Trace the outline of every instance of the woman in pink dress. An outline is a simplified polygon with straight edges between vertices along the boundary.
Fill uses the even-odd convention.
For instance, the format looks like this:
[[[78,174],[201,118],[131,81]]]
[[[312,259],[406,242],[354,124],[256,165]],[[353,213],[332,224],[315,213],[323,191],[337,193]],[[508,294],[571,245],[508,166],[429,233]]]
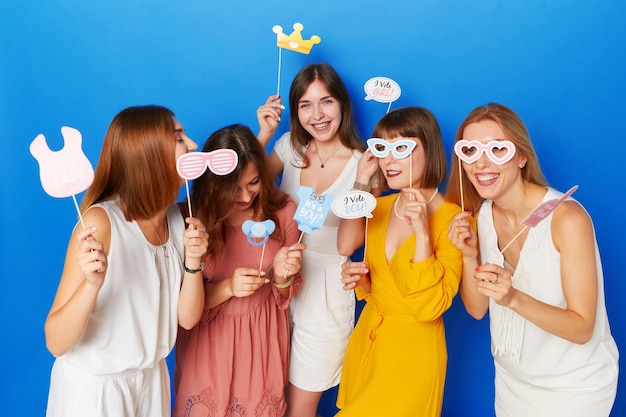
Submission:
[[[212,134],[204,145],[203,152],[211,152],[220,149],[232,149],[238,154],[238,165],[232,173],[221,177],[208,170],[192,184],[191,201],[193,215],[206,223],[209,236],[209,247],[204,261],[205,307],[200,322],[190,330],[179,329],[176,350],[175,395],[174,416],[282,416],[287,408],[284,397],[289,361],[289,322],[287,310],[291,299],[302,285],[299,273],[304,245],[298,242],[300,232],[293,218],[297,206],[288,196],[274,187],[267,168],[264,150],[250,129],[241,125],[231,125]]]

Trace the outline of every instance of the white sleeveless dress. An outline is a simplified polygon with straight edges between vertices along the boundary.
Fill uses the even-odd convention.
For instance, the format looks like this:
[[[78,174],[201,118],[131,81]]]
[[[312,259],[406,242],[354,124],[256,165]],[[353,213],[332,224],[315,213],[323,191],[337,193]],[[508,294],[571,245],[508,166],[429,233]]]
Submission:
[[[176,339],[178,298],[182,277],[184,253],[183,236],[185,225],[178,206],[172,205],[168,210],[169,239],[163,247],[148,243],[136,221],[127,222],[119,206],[113,200],[94,205],[106,210],[111,223],[111,240],[105,281],[98,295],[95,308],[90,318],[85,335],[73,349],[56,359],[52,369],[47,412],[47,417],[169,416],[171,408],[169,375],[165,359],[172,349]]]
[[[304,253],[301,270],[302,286],[299,292],[291,301],[290,314],[292,325],[291,354],[289,376],[290,383],[303,390],[315,392],[321,392],[339,384],[344,354],[350,334],[354,326],[356,299],[353,291],[344,290],[341,281],[341,265],[347,258],[338,254],[337,247],[337,235],[340,219],[330,210],[321,229],[303,235],[302,241],[308,247]],[[300,185],[301,169],[294,166],[299,164],[298,156],[291,145],[289,131],[275,143],[274,150],[284,164],[280,189],[287,192],[298,205],[300,198],[295,191]],[[323,194],[329,194],[335,197],[352,189],[355,179],[357,165],[362,153],[355,151],[340,175]]]
[[[593,338],[581,346],[546,332],[520,316],[509,308],[500,306],[490,299],[490,329],[495,368],[495,408],[497,417],[547,417],[564,416],[571,417],[608,416],[615,400],[618,371],[618,350],[610,331],[605,304],[603,274],[598,248],[596,242],[596,255],[598,286],[597,312]],[[560,254],[554,247],[551,232],[552,213],[535,227],[530,229],[512,279],[514,287],[545,303],[564,308],[566,303],[561,284],[560,265]],[[481,207],[477,221],[482,263],[503,264],[503,257],[499,253],[492,212],[492,201],[486,200]],[[549,187],[543,201],[560,198],[563,194]]]

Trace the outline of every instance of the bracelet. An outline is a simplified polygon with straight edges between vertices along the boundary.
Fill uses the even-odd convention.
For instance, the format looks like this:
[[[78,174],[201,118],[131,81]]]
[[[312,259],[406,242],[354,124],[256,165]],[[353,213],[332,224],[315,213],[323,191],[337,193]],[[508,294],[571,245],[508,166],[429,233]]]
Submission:
[[[203,271],[204,265],[204,261],[201,260],[201,262],[199,268],[195,269],[191,269],[186,266],[185,262],[183,262],[183,266],[185,271],[189,273],[194,274]]]
[[[354,190],[356,190],[368,192],[371,190],[371,186],[368,184],[361,183],[357,181],[355,181],[353,187]]]
[[[276,282],[273,279],[274,275],[273,273],[274,265],[273,263],[269,265],[267,272],[268,277],[270,281],[276,288],[281,289],[288,288],[293,282],[295,278],[295,275],[291,275],[285,282],[280,283]]]

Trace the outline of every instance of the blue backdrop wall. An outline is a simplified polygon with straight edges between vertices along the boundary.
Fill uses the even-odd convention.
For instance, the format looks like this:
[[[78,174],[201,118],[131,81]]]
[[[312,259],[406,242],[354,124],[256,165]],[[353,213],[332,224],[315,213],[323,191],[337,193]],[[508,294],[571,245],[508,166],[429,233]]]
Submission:
[[[39,181],[37,164],[27,149],[36,135],[44,132],[52,149],[62,148],[61,125],[69,125],[82,131],[86,156],[96,165],[106,126],[118,111],[130,105],[156,103],[172,108],[192,138],[201,143],[217,128],[237,121],[256,127],[255,109],[277,88],[278,55],[272,25],[279,24],[289,33],[294,22],[304,23],[304,36],[319,35],[323,40],[307,55],[283,51],[281,93],[286,97],[291,79],[303,64],[328,61],[341,73],[352,94],[361,133],[367,138],[376,121],[386,112],[387,104],[364,100],[363,83],[375,76],[390,77],[402,86],[402,96],[391,106],[418,105],[430,108],[440,120],[448,152],[458,125],[471,108],[492,100],[512,106],[526,122],[551,185],[563,191],[578,183],[576,195],[593,217],[604,265],[609,318],[620,349],[626,348],[626,325],[623,230],[618,214],[626,191],[623,159],[626,82],[626,3],[617,0],[583,1],[549,0],[404,0],[384,3],[376,0],[296,2],[291,1],[173,0],[88,2],[76,0],[37,1],[25,0],[0,2],[0,130],[5,150],[0,155],[1,200],[0,265],[0,359],[0,406],[3,415],[44,415],[52,358],[44,345],[43,324],[60,278],[67,240],[77,217],[71,199],[54,199],[45,194]],[[450,357],[443,416],[493,416],[493,373],[487,322],[470,319],[458,298],[445,316]],[[623,366],[613,416],[626,417],[626,392]],[[324,396],[321,411],[328,416],[334,411],[333,391]],[[288,126],[285,116],[280,132]]]

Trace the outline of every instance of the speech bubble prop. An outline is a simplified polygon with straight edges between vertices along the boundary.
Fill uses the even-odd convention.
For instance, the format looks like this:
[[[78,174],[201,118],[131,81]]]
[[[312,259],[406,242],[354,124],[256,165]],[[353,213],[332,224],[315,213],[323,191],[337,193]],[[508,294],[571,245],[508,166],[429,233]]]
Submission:
[[[334,214],[341,218],[350,219],[354,219],[364,217],[369,218],[373,217],[371,213],[376,206],[376,198],[370,193],[363,191],[349,191],[338,196],[334,200],[332,206],[332,210]]]
[[[365,99],[367,101],[372,100],[383,103],[389,103],[387,110],[387,114],[389,112],[392,102],[396,101],[401,96],[401,89],[398,83],[391,79],[386,77],[372,77],[364,85],[364,89],[366,94]]]
[[[300,199],[294,218],[298,225],[298,229],[304,233],[309,233],[322,227],[328,213],[332,207],[333,199],[331,195],[325,194],[318,194],[310,187],[299,186],[296,192]]]
[[[40,178],[42,186],[47,194],[57,198],[72,197],[83,228],[85,227],[75,195],[86,190],[92,184],[94,177],[94,171],[92,165],[83,152],[82,147],[82,136],[79,130],[63,125],[60,130],[64,140],[64,147],[58,151],[53,151],[48,147],[44,134],[39,134],[31,143],[29,149],[31,154],[38,162],[40,169]]]
[[[303,39],[301,33],[304,27],[301,23],[294,23],[293,26],[294,31],[289,35],[284,34],[283,29],[280,25],[273,25],[272,30],[277,36],[277,44],[279,53],[278,62],[278,76],[277,95],[280,95],[280,86],[282,54],[282,50],[285,49],[304,54],[309,54],[313,46],[313,45],[321,43],[321,39],[318,35],[314,35],[308,40]]]
[[[522,220],[522,224],[530,227],[534,227],[543,220],[552,212],[564,201],[568,198],[578,189],[578,185],[575,185],[568,190],[564,195],[557,199],[552,199],[542,203],[533,210],[526,219]]]
[[[575,185],[568,190],[564,195],[557,199],[552,199],[538,205],[522,222],[525,227],[516,234],[511,240],[498,254],[501,254],[526,230],[530,227],[535,227],[559,206],[564,201],[574,193],[578,189],[578,185]]]

